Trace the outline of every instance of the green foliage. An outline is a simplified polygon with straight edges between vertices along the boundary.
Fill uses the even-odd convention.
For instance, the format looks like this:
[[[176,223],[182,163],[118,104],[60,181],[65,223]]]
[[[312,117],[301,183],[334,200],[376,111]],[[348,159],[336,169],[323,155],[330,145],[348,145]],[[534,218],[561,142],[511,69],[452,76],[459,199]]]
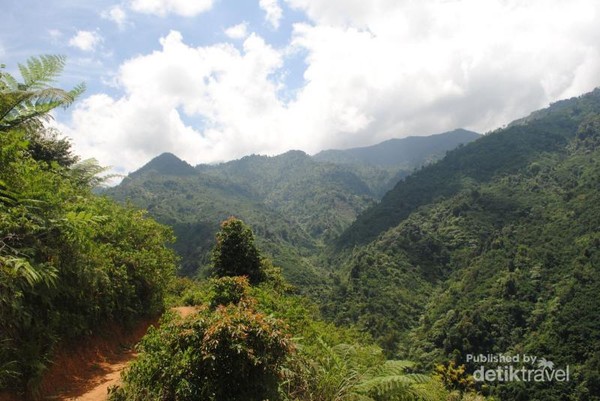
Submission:
[[[243,400],[263,399],[302,400],[445,400],[448,395],[439,382],[411,371],[413,364],[405,361],[386,361],[380,348],[370,344],[369,338],[352,329],[334,326],[321,320],[315,307],[305,298],[281,293],[265,283],[258,287],[249,287],[244,278],[235,277],[220,279],[209,286],[197,287],[200,292],[207,291],[201,298],[224,299],[229,297],[232,287],[243,294],[237,303],[212,302],[212,306],[201,306],[197,313],[184,319],[167,313],[158,329],[151,329],[139,346],[140,355],[125,374],[123,387],[112,390],[111,401],[212,399]]]
[[[71,144],[66,138],[59,138],[60,134],[57,130],[45,127],[37,130],[28,130],[25,138],[29,141],[28,150],[32,158],[38,161],[43,161],[49,164],[56,163],[63,167],[70,167],[79,161],[79,157],[73,154],[71,150]]]
[[[438,377],[447,389],[459,391],[461,393],[470,392],[474,392],[475,388],[475,382],[473,376],[467,373],[465,364],[456,366],[455,361],[451,361],[446,364],[437,364],[434,370],[436,377]]]
[[[249,227],[240,220],[233,217],[230,217],[221,224],[221,229],[217,234],[215,247],[212,253],[212,274],[218,277],[247,276],[249,280],[252,284],[256,284],[264,280],[264,272],[262,271],[261,258],[260,254],[254,243],[254,235]]]
[[[158,329],[151,329],[139,346],[140,355],[123,376],[123,386],[111,390],[110,401],[161,400],[324,400],[444,400],[447,394],[439,382],[433,381],[427,376],[410,371],[414,364],[404,361],[386,361],[380,348],[371,344],[368,337],[353,329],[334,326],[321,320],[317,308],[305,298],[290,293],[291,289],[284,281],[277,269],[267,260],[262,261],[267,277],[259,286],[251,286],[246,276],[227,276],[196,284],[195,297],[207,301],[192,315],[184,319],[170,313],[165,317]],[[188,294],[193,289],[189,282],[181,282],[176,286]],[[227,220],[240,228],[247,229],[239,220]],[[237,247],[242,256],[245,252],[244,247]]]
[[[226,306],[232,304],[238,304],[249,297],[249,282],[246,276],[236,276],[234,277],[223,277],[212,281],[211,286],[211,295],[209,299],[209,304],[211,308],[215,308],[221,305]]]
[[[165,289],[175,270],[175,255],[164,245],[173,238],[170,230],[149,219],[144,212],[128,207],[119,206],[110,200],[93,195],[91,188],[101,180],[95,174],[100,170],[95,163],[73,165],[77,158],[72,155],[67,142],[61,140],[41,126],[50,108],[70,103],[78,93],[79,89],[69,92],[47,87],[62,68],[64,59],[50,56],[31,60],[20,69],[25,83],[19,83],[3,72],[0,81],[0,102],[3,114],[0,127],[0,390],[8,386],[21,393],[33,392],[41,375],[52,356],[52,350],[59,341],[67,341],[93,332],[98,326],[110,321],[124,322],[142,315],[157,313],[162,310]]]
[[[381,202],[365,211],[357,219],[335,242],[338,249],[348,248],[356,244],[365,244],[376,239],[378,235],[397,225],[419,208],[438,201],[442,198],[452,197],[478,183],[488,183],[500,176],[514,173],[525,168],[541,155],[551,152],[562,153],[569,140],[575,137],[579,126],[590,114],[598,113],[598,105],[600,101],[600,88],[578,99],[572,99],[553,106],[547,110],[520,123],[515,123],[504,129],[489,133],[477,140],[449,152],[440,162],[427,166],[407,177],[383,197]]]
[[[395,400],[439,400],[443,398],[444,391],[433,384],[428,376],[406,372],[413,365],[408,361],[384,360],[380,348],[372,346],[362,346],[358,344],[339,344],[332,346],[320,340],[321,349],[311,355],[306,367],[308,380],[306,391],[300,399],[333,400],[339,401],[348,400],[368,400],[372,401]]]

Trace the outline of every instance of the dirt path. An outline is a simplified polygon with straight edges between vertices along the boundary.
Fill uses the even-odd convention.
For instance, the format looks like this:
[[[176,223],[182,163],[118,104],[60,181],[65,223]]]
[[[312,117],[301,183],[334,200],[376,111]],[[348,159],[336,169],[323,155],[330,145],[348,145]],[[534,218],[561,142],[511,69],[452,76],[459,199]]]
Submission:
[[[119,333],[109,339],[103,338],[99,339],[95,338],[77,350],[70,350],[55,360],[55,368],[51,370],[45,379],[41,389],[44,394],[53,394],[43,399],[50,401],[106,401],[109,387],[120,384],[120,374],[136,356],[133,347],[146,332],[150,324],[155,324],[156,320],[141,323],[133,332],[126,335]],[[198,309],[194,307],[178,307],[171,309],[186,317]]]
[[[73,400],[82,401],[103,401],[107,399],[108,390],[111,386],[120,384],[120,376],[121,372],[135,356],[135,353],[131,351],[125,351],[118,357],[99,363],[90,369],[82,373],[81,377],[79,377],[71,383],[70,388],[64,390],[53,396],[46,397],[46,400],[52,400],[69,401]]]

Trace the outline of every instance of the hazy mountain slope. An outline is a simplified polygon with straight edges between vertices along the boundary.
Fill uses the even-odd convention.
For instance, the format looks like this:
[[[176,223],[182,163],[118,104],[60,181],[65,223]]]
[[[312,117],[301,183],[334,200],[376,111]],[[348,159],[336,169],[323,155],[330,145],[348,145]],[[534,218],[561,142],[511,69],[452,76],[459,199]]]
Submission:
[[[366,164],[385,168],[394,167],[405,169],[410,169],[427,164],[444,156],[445,152],[455,148],[461,144],[466,144],[480,137],[478,133],[462,129],[456,130],[444,133],[427,136],[409,137],[398,139],[391,139],[372,146],[353,148],[342,150],[328,150],[320,152],[313,156],[315,160],[329,162],[345,164]]]
[[[208,176],[223,180],[235,185],[250,198],[286,216],[294,221],[316,240],[327,240],[335,237],[353,221],[359,213],[374,202],[376,198],[368,183],[347,167],[328,163],[318,163],[303,152],[291,151],[284,154],[272,157],[262,156],[250,156],[234,161],[214,166],[201,165],[196,168]]]
[[[543,117],[533,116],[525,122],[511,125],[507,128],[490,133],[475,141],[449,152],[447,156],[439,162],[425,167],[399,183],[383,197],[380,203],[365,211],[344,233],[337,242],[338,247],[347,247],[371,241],[379,234],[399,223],[415,210],[439,198],[451,196],[468,186],[470,182],[485,183],[500,175],[512,173],[522,168],[544,152],[552,152],[563,149],[569,138],[574,136],[578,126],[588,113],[596,107],[600,98],[600,89],[580,98],[558,103],[547,110],[535,114]]]

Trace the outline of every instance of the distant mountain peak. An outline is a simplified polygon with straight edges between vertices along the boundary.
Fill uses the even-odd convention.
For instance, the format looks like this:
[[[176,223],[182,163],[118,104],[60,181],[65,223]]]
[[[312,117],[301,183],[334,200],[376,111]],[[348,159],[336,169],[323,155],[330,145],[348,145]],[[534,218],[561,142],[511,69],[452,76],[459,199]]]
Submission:
[[[452,131],[428,136],[411,136],[403,138],[393,138],[372,146],[360,147],[341,150],[325,150],[313,156],[315,160],[320,161],[346,164],[351,163],[360,163],[382,167],[403,167],[423,165],[440,158],[448,151],[453,149],[461,144],[465,144],[479,138],[480,134],[463,129],[456,129]]]
[[[196,174],[195,170],[191,165],[169,152],[165,152],[154,158],[138,170],[129,175],[133,176],[152,171],[164,175],[183,176]]]

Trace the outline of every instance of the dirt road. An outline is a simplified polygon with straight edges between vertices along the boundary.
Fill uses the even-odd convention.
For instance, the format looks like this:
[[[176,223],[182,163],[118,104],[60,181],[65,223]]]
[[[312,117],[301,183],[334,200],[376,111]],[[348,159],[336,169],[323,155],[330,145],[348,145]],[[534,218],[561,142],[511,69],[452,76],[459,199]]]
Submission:
[[[120,374],[136,356],[133,347],[145,333],[150,324],[155,324],[156,320],[140,323],[132,332],[125,335],[117,333],[109,338],[96,338],[75,350],[63,351],[56,360],[53,367],[45,378],[42,388],[43,394],[52,394],[45,397],[45,400],[62,401],[106,401],[109,387],[120,383]],[[196,311],[196,307],[178,307],[172,309],[179,313],[183,318]]]

